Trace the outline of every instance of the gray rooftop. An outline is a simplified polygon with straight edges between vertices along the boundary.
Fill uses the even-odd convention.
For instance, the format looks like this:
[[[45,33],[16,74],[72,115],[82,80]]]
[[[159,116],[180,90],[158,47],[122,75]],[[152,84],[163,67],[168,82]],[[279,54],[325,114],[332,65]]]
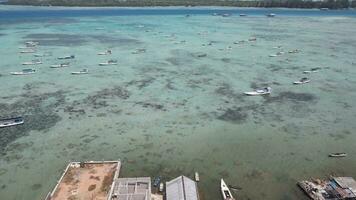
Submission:
[[[333,178],[341,188],[347,189],[346,188],[351,190],[352,192],[356,194],[356,181],[351,177],[337,177]]]
[[[112,192],[111,199],[109,200],[150,200],[151,198],[151,181],[150,177],[142,177],[138,178],[119,178],[115,181]]]
[[[184,176],[180,176],[168,182],[166,182],[166,199],[169,200],[198,200],[198,191],[196,186],[196,182]]]

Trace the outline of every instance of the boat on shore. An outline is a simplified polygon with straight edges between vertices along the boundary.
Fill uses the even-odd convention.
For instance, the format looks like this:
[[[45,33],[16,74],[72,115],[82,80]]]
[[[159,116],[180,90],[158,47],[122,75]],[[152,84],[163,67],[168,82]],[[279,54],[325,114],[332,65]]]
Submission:
[[[104,52],[100,52],[96,55],[108,55],[112,54],[112,51],[111,50],[107,50]]]
[[[253,91],[249,92],[244,92],[245,95],[253,96],[264,95],[270,94],[272,90],[271,87],[264,87],[266,88],[257,89]]]
[[[51,65],[50,68],[56,68],[69,67],[69,64],[71,63],[67,62],[65,63],[63,63],[55,65]]]
[[[330,152],[329,157],[346,157],[347,155],[347,153],[331,153]]]
[[[71,72],[72,75],[77,75],[88,74],[89,72],[89,70],[87,69],[83,69],[80,71]]]
[[[64,59],[74,59],[75,57],[75,55],[69,55],[67,56],[60,57],[56,58],[61,60]]]
[[[303,78],[302,78],[298,81],[293,82],[293,84],[305,84],[310,82],[310,79],[309,79],[305,77]]]
[[[23,62],[22,65],[36,65],[43,64],[41,63],[43,62],[38,59],[34,60],[33,60],[29,62]]]
[[[20,125],[24,123],[24,119],[21,117],[13,117],[15,118],[10,118],[0,119],[0,128],[8,127],[13,126]]]
[[[99,63],[99,66],[104,66],[113,65],[117,65],[118,63],[118,61],[116,60],[110,60],[108,61],[103,63]]]
[[[33,69],[23,69],[22,71],[16,72],[10,72],[11,75],[28,75],[36,73],[35,72],[35,70]]]
[[[221,181],[221,192],[224,200],[235,200],[232,195],[230,191],[230,190],[222,178]]]

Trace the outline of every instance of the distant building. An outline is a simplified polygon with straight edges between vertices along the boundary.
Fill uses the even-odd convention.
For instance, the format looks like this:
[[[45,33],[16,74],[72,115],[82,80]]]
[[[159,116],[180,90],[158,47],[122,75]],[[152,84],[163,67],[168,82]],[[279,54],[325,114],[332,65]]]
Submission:
[[[196,182],[184,176],[180,176],[168,182],[166,182],[166,200],[198,200],[199,198]]]
[[[138,178],[119,178],[114,181],[112,189],[111,194],[108,199],[111,200],[151,200],[151,178],[149,177],[142,177]]]

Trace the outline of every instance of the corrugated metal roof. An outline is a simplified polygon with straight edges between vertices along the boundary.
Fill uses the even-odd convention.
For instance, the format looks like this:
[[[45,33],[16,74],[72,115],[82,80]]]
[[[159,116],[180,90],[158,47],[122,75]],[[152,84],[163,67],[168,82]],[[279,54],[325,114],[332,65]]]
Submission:
[[[198,195],[197,191],[196,182],[184,176],[180,176],[168,182],[166,182],[166,194],[167,200],[198,200]]]

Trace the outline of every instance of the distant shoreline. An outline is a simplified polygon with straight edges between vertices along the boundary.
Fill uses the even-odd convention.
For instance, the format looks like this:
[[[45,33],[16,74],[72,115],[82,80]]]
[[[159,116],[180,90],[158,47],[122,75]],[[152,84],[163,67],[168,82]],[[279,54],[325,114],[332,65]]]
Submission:
[[[67,1],[59,0],[9,0],[5,2],[0,2],[0,5],[16,5],[25,6],[54,7],[86,7],[90,8],[95,7],[119,7],[126,8],[133,7],[131,8],[143,7],[147,8],[152,7],[162,7],[166,8],[171,7],[181,7],[185,8],[190,7],[210,7],[233,8],[277,8],[310,9],[327,9],[334,10],[341,9],[356,8],[356,0],[350,2],[347,0],[338,0],[327,2],[304,1],[300,0],[271,1],[236,1],[232,0],[228,1],[206,0],[207,1],[197,0],[185,1],[181,0],[171,1],[170,2],[158,0],[144,1],[132,0],[122,1],[108,0],[104,1],[100,0],[65,0]]]

